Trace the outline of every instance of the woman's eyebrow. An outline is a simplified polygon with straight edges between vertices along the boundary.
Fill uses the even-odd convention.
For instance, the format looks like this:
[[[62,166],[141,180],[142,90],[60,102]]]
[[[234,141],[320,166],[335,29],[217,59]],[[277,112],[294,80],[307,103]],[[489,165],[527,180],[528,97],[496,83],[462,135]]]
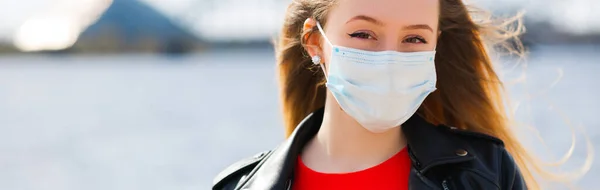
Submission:
[[[429,25],[425,24],[418,24],[414,25],[409,25],[404,27],[405,30],[412,30],[421,29],[428,30],[432,32],[433,32],[433,30]]]
[[[346,22],[347,23],[358,20],[362,20],[373,23],[380,26],[382,26],[385,24],[380,21],[372,17],[364,15],[359,15],[354,17],[353,17]]]

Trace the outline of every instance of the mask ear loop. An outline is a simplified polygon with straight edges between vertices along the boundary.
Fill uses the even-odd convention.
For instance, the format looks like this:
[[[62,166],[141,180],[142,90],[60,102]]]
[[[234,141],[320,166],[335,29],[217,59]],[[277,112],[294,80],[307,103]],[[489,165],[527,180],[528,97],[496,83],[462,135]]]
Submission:
[[[333,47],[333,45],[329,40],[325,34],[325,33],[322,27],[321,28],[320,22],[317,21],[317,27],[322,36],[325,40],[330,46],[332,49]],[[328,73],[326,72],[324,63],[320,62],[319,63],[325,76],[326,81],[328,77]]]
[[[319,30],[319,31],[328,44],[333,48],[333,45],[329,40],[325,34],[324,30],[323,29],[320,24],[321,23],[317,21],[317,26]]]

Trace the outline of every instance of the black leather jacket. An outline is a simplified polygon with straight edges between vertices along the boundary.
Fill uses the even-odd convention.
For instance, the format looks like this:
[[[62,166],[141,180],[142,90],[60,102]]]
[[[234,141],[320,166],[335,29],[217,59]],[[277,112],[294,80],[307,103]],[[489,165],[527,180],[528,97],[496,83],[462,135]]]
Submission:
[[[496,138],[482,134],[460,130],[441,125],[437,126],[430,124],[416,114],[402,125],[402,130],[407,140],[408,149],[412,164],[409,180],[409,190],[416,190],[430,189],[441,190],[520,190],[527,188],[519,170],[511,156],[505,149],[502,141]],[[319,109],[304,119],[288,139],[274,150],[261,153],[253,157],[235,163],[224,170],[214,179],[213,190],[235,190],[239,189],[260,190],[289,190],[293,181],[293,172],[296,160],[306,143],[318,132],[322,121],[323,109]]]

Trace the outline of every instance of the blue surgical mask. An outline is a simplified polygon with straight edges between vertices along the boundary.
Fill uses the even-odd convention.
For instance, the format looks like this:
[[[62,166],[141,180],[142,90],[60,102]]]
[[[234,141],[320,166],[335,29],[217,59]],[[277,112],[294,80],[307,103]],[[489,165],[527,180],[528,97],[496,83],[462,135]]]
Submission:
[[[326,86],[344,111],[369,131],[377,133],[386,131],[399,126],[411,117],[429,94],[436,90],[436,73],[434,61],[436,51],[412,52],[382,51],[368,51],[335,45],[326,37],[321,25],[317,23],[319,30],[331,48],[331,55],[326,74],[327,81]]]

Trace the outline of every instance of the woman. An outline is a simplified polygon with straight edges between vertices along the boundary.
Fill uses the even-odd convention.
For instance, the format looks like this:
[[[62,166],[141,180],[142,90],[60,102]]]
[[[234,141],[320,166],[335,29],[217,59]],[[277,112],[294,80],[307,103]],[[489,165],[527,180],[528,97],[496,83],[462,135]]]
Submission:
[[[484,35],[497,34],[487,26],[475,24],[462,0],[295,0],[288,8],[282,32],[277,45],[277,53],[284,118],[289,138],[275,149],[235,163],[216,177],[213,189],[292,189],[296,190],[335,189],[459,189],[524,189],[538,187],[525,164],[529,157],[508,128],[501,95],[501,84],[493,69],[483,42]]]

